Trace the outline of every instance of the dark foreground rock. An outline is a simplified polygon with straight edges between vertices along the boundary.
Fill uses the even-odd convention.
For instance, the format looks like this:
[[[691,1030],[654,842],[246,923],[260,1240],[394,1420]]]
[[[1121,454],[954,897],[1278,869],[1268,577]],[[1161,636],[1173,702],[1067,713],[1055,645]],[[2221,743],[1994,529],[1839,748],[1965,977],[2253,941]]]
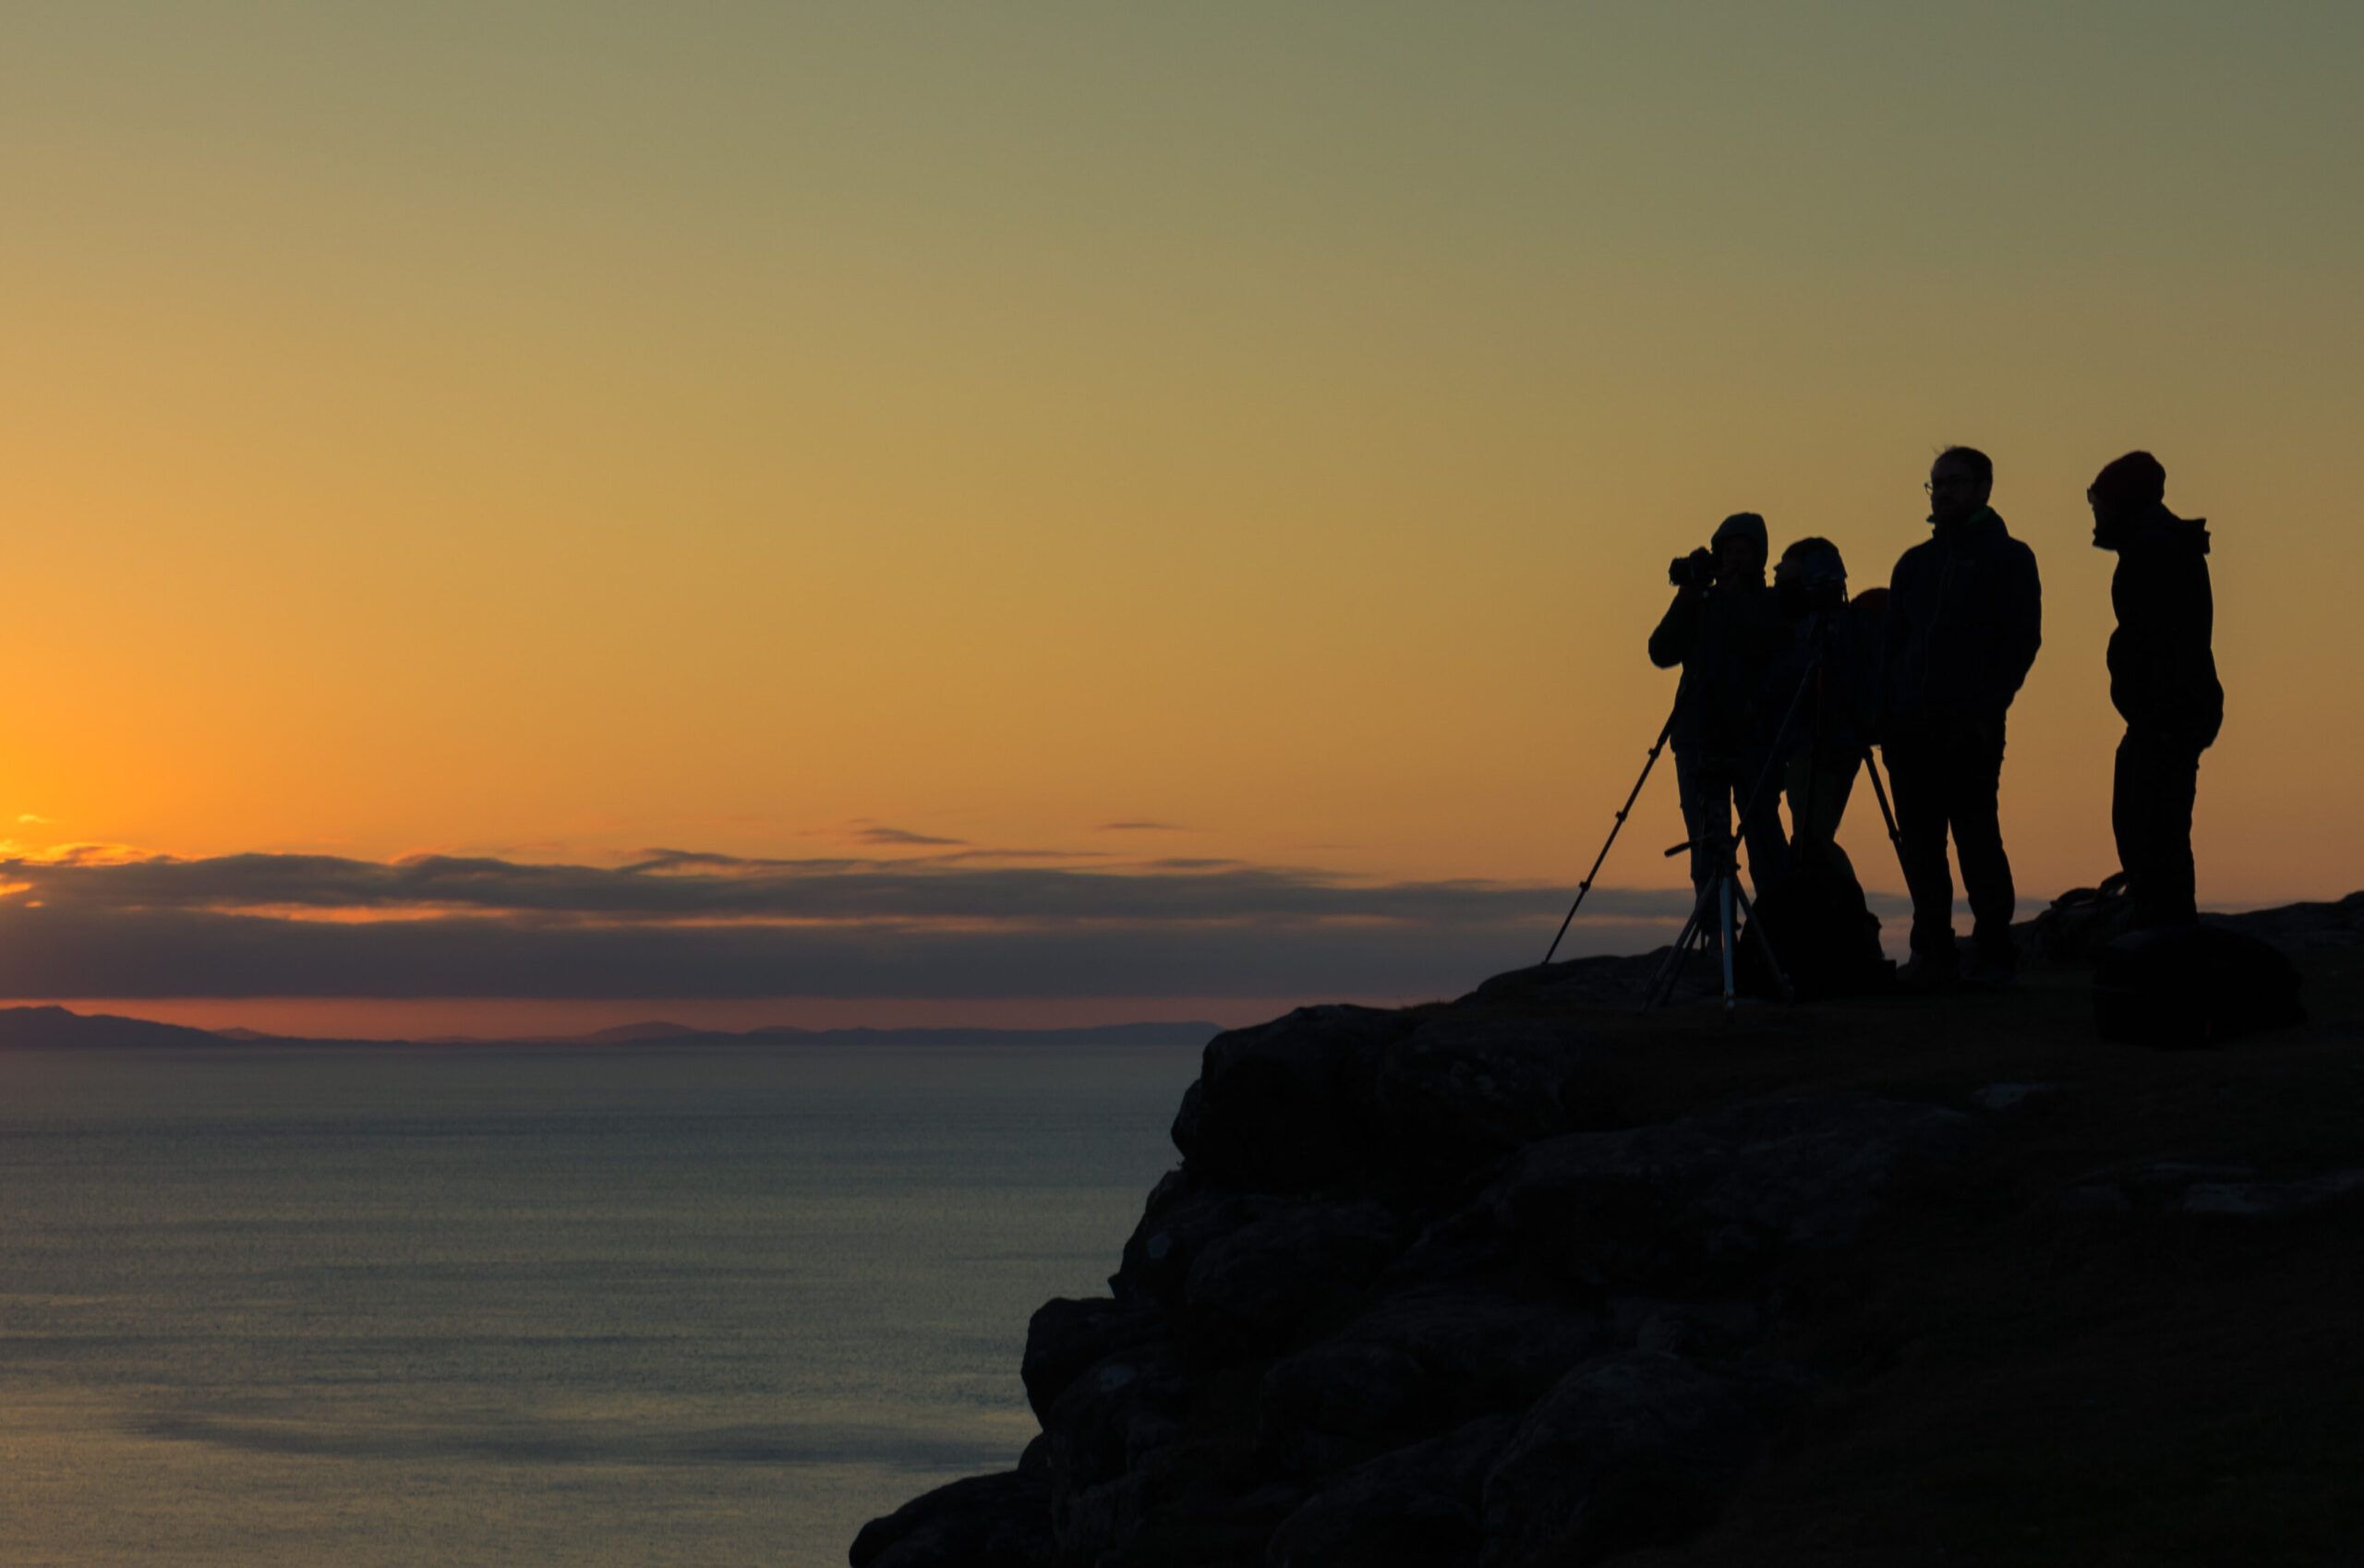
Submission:
[[[1045,1478],[1013,1472],[961,1479],[925,1494],[884,1518],[872,1521],[857,1537],[849,1554],[852,1568],[935,1568],[958,1563],[971,1568],[1031,1568],[1049,1560],[1053,1543],[1049,1516],[1049,1488]]]
[[[854,1568],[1550,1568],[1610,1560],[1771,1562],[1788,1514],[1760,1495],[1808,1454],[1851,1454],[1849,1431],[1907,1387],[1923,1405],[1963,1399],[2007,1430],[2021,1407],[2055,1412],[1980,1453],[2043,1453],[2111,1396],[1996,1393],[2040,1331],[2081,1346],[2111,1313],[2153,1311],[2153,1355],[2211,1340],[2229,1313],[2156,1307],[2160,1289],[2200,1289],[2213,1248],[2241,1268],[2275,1266],[2364,1215],[2364,1179],[2324,1096],[2259,1082],[2249,1110],[2222,1082],[2165,1079],[2199,1059],[2113,1051],[2091,1040],[2080,975],[1999,998],[1751,1012],[1731,1027],[1707,1007],[1642,1019],[1603,999],[1646,966],[1587,960],[1506,976],[1459,1003],[1399,1011],[1321,1007],[1214,1040],[1173,1129],[1184,1161],[1152,1192],[1104,1297],[1049,1301],[1031,1322],[1021,1377],[1043,1431],[1016,1472],[954,1482],[868,1526],[851,1550]],[[1797,1561],[1869,1563],[1919,1559],[1904,1538],[1832,1521],[1881,1514],[1853,1495],[1802,1511]],[[2358,1032],[2336,1007],[2306,1042],[2353,1104]],[[1940,1473],[1862,1483],[1942,1512],[1955,1486]],[[2311,1351],[2325,1379],[2364,1369],[2345,1330]],[[1964,1514],[1961,1561],[2021,1560],[1969,1550],[2002,1502]],[[2115,1561],[2078,1537],[2027,1561]],[[2213,1561],[2171,1535],[2142,1561]],[[2223,1395],[2254,1430],[2256,1376]],[[2244,1151],[2209,1130],[2274,1117]],[[1891,1433],[1866,1474],[1921,1440]],[[2345,957],[2358,935],[2340,904],[2342,938],[2317,947]],[[2069,1458],[2029,1462],[2055,1485]],[[2364,1281],[2316,1282],[2341,1300]],[[2327,1465],[2364,1455],[2332,1442]]]

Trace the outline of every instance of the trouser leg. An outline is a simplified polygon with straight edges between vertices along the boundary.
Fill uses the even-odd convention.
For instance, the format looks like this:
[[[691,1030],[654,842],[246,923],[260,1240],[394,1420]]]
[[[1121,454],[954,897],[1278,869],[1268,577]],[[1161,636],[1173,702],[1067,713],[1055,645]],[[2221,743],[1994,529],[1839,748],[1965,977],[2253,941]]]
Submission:
[[[1781,779],[1779,766],[1767,771],[1759,759],[1747,767],[1745,779],[1734,785],[1735,808],[1745,811],[1750,804],[1749,794],[1759,790],[1761,779],[1761,794],[1739,828],[1746,848],[1750,880],[1757,894],[1777,884],[1786,875],[1789,860],[1787,839],[1780,819],[1779,793]]]
[[[1785,775],[1791,817],[1791,865],[1793,872],[1810,868],[1860,892],[1861,886],[1846,850],[1836,842],[1836,835],[1863,760],[1860,753],[1843,754],[1826,747],[1818,767],[1813,751],[1791,757]]]
[[[1954,887],[1946,848],[1947,823],[1942,773],[1932,747],[1920,743],[1885,748],[1893,806],[1898,816],[1900,856],[1913,909],[1911,942],[1913,952],[1950,960],[1955,951],[1951,910]]]
[[[2149,891],[2157,860],[2157,826],[2149,782],[2151,771],[2143,740],[2129,728],[2117,748],[2113,783],[2112,825],[2127,889],[2131,923],[2138,925],[2158,923],[2145,895]]]
[[[1728,787],[1719,787],[1716,800],[1711,802],[1708,779],[1703,778],[1696,763],[1679,750],[1674,755],[1681,807],[1687,838],[1691,846],[1688,854],[1691,879],[1695,894],[1706,887],[1714,875],[1715,861],[1712,839],[1724,830],[1718,825],[1729,821],[1728,807],[1720,803],[1729,798]]]
[[[2197,921],[2196,870],[2191,840],[2200,748],[2179,746],[2163,762],[2159,812],[2156,817],[2159,836],[2159,908],[2183,923]]]
[[[1824,766],[1816,766],[1810,753],[1789,759],[1785,780],[1792,827],[1791,844],[1797,859],[1837,852],[1836,838],[1860,765],[1859,757],[1824,758]]]
[[[2136,924],[2189,923],[2197,918],[2195,879],[2190,834],[2200,748],[2173,738],[2148,735],[2130,727],[2118,750],[2113,798],[2113,818]]]
[[[1998,823],[1999,774],[2004,754],[2003,726],[1998,719],[1991,728],[1966,730],[1952,749],[1948,811],[1964,887],[1973,918],[1973,940],[1984,958],[2009,962],[2014,954],[2010,926],[2015,909],[2015,888]]]

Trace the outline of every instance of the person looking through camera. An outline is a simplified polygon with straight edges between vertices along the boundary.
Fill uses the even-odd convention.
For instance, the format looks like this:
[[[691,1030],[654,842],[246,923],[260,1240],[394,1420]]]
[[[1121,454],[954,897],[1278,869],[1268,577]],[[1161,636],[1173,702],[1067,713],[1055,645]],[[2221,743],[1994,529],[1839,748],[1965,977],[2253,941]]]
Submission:
[[[1734,831],[1734,816],[1761,775],[1768,736],[1763,700],[1764,673],[1791,638],[1765,577],[1768,550],[1767,526],[1759,515],[1743,512],[1727,517],[1716,529],[1710,546],[1672,561],[1669,576],[1679,591],[1647,642],[1649,656],[1657,668],[1683,670],[1670,730],[1695,893],[1715,878]],[[1778,813],[1769,801],[1760,802],[1741,826],[1751,879],[1759,890],[1779,880],[1787,860]]]

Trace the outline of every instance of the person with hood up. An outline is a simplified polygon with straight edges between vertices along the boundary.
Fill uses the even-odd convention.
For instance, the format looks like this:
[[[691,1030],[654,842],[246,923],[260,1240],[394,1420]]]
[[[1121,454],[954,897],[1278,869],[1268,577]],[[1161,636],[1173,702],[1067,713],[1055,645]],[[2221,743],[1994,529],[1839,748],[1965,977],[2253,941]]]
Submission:
[[[1820,856],[1853,880],[1852,865],[1836,839],[1878,711],[1886,590],[1875,587],[1854,600],[1848,597],[1846,565],[1837,547],[1826,538],[1808,537],[1788,546],[1775,569],[1774,583],[1783,614],[1794,629],[1792,648],[1767,680],[1768,695],[1781,705],[1797,704],[1784,742],[1780,778],[1791,817],[1790,846],[1791,864]],[[1810,673],[1812,682],[1802,692],[1798,683]]]
[[[1893,572],[1887,618],[1888,676],[1881,730],[1913,911],[1910,961],[1899,978],[1912,984],[1939,988],[1961,977],[1952,922],[1953,883],[1946,850],[1950,829],[1973,920],[1972,983],[2007,985],[2017,970],[2010,928],[2016,893],[1999,827],[1998,797],[2008,710],[2033,662],[2041,642],[2040,585],[2034,556],[1988,504],[1993,480],[1992,460],[1974,449],[1956,446],[1939,453],[1927,485],[1933,537],[1905,551]]]
[[[1764,677],[1768,713],[1779,717],[1779,779],[1791,816],[1786,881],[1758,902],[1753,915],[1771,934],[1771,947],[1798,995],[1815,998],[1885,986],[1894,971],[1880,949],[1878,920],[1870,913],[1852,863],[1836,837],[1870,743],[1880,701],[1886,588],[1874,588],[1851,600],[1844,560],[1830,540],[1810,536],[1787,547],[1774,573],[1775,592],[1791,629],[1791,645]]]
[[[2197,918],[2194,863],[2190,838],[2199,759],[2222,728],[2224,695],[2213,657],[2213,596],[2207,557],[2211,547],[2204,519],[2182,519],[2165,506],[2165,468],[2151,453],[2138,450],[2103,467],[2086,494],[2094,518],[2093,544],[2118,556],[2110,591],[2117,622],[2106,650],[2112,701],[2128,726],[2117,752],[2112,818],[2134,926],[2193,923]]]
[[[1719,871],[1719,846],[1732,838],[1735,810],[1747,813],[1740,829],[1747,848],[1750,876],[1759,891],[1779,879],[1787,859],[1778,807],[1769,797],[1748,812],[1748,797],[1763,773],[1768,739],[1762,700],[1763,672],[1792,636],[1765,580],[1769,537],[1762,516],[1745,512],[1729,516],[1717,527],[1709,547],[1676,562],[1670,574],[1679,585],[1677,595],[1647,642],[1650,658],[1660,669],[1683,667],[1670,731],[1695,891],[1704,889]]]

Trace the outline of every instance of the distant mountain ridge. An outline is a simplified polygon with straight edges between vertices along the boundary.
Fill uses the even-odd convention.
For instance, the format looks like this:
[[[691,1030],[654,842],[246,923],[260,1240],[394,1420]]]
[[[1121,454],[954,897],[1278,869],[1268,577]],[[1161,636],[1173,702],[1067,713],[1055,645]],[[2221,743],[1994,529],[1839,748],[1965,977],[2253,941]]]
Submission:
[[[208,1031],[111,1015],[82,1015],[56,1006],[0,1007],[0,1048],[103,1048],[134,1046],[211,1047],[233,1042]]]
[[[88,1049],[165,1046],[200,1048],[231,1045],[469,1045],[609,1046],[848,1044],[863,1045],[1042,1043],[1128,1045],[1201,1045],[1222,1031],[1210,1021],[1154,1021],[1039,1030],[946,1027],[884,1029],[862,1028],[812,1030],[782,1025],[741,1031],[704,1030],[662,1020],[650,1020],[567,1036],[504,1037],[442,1036],[416,1041],[344,1039],[280,1035],[242,1028],[211,1031],[105,1014],[80,1015],[59,1006],[0,1007],[0,1048]]]

